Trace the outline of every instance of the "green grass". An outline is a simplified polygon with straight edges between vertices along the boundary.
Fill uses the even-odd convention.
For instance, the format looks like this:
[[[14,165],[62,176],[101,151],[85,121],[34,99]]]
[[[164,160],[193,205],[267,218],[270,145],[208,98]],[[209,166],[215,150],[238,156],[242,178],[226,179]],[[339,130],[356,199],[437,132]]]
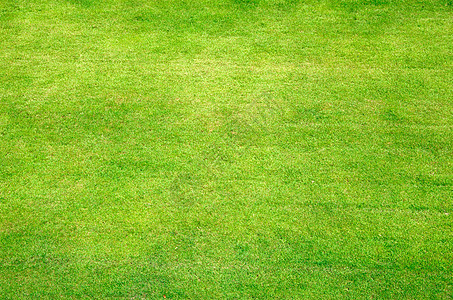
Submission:
[[[452,0],[306,0],[147,1],[143,0],[0,0],[0,299],[82,298],[179,299],[263,299],[332,298],[449,299],[453,297],[453,6]]]

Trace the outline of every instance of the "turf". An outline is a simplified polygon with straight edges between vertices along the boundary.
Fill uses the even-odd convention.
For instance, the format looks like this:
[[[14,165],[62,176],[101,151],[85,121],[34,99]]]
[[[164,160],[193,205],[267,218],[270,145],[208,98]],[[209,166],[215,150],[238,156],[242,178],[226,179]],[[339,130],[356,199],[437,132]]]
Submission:
[[[135,0],[1,0],[0,5],[0,299],[77,298],[182,299],[329,299],[340,298],[451,299],[453,293],[453,4],[451,0],[291,0],[155,1]]]

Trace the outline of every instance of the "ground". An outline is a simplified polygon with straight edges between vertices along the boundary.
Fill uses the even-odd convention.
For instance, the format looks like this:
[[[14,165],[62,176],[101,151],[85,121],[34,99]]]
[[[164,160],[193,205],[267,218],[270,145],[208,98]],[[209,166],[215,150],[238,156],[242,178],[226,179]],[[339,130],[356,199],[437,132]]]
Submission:
[[[453,295],[453,7],[451,0],[306,0],[147,1],[143,0],[4,0],[0,2],[0,299],[56,298],[201,299],[345,298],[450,299]]]

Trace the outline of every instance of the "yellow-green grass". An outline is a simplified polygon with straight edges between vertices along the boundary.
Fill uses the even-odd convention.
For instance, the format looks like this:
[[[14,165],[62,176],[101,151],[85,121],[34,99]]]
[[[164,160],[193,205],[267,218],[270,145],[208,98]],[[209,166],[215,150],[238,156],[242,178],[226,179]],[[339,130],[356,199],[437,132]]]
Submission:
[[[280,0],[156,1],[134,0],[1,0],[0,5],[0,299],[64,298],[231,299],[363,298],[450,299],[453,294],[453,3],[449,0],[288,1]]]

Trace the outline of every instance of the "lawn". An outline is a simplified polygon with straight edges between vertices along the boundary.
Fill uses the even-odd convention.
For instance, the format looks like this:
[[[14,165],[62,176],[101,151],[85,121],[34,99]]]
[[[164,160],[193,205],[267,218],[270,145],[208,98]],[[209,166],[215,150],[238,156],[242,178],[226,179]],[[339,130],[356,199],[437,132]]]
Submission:
[[[92,298],[165,299],[451,299],[453,295],[453,1],[445,0],[97,0],[0,0],[0,299]]]

